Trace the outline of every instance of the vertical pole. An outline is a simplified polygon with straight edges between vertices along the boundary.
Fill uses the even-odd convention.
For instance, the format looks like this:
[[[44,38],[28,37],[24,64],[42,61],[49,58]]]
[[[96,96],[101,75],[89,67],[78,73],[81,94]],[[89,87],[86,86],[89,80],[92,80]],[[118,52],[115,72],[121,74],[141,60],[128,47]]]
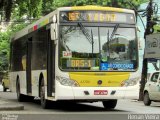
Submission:
[[[143,92],[145,85],[145,84],[147,80],[147,76],[148,62],[147,58],[146,57],[145,59],[143,55],[143,62],[142,70],[141,83],[139,95],[139,101],[142,101],[143,99]],[[151,18],[153,14],[152,4],[153,0],[150,0],[150,1],[147,8],[147,20],[146,29],[144,35],[145,41],[146,43],[146,35],[148,35],[152,33],[153,31],[153,29],[151,23]]]

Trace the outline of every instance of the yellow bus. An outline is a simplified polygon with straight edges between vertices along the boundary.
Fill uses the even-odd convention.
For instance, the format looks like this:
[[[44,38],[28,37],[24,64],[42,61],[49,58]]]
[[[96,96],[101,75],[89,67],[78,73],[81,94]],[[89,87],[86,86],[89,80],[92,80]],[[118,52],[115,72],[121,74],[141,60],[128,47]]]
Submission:
[[[50,101],[64,101],[87,102],[95,102],[102,101],[105,109],[112,109],[116,107],[117,99],[132,98],[136,97],[133,93],[135,86],[140,78],[137,76],[138,72],[138,41],[137,39],[135,14],[133,10],[109,7],[93,6],[76,6],[72,7],[65,7],[59,8],[30,25],[13,35],[11,41],[10,64],[10,87],[11,91],[16,92],[18,101],[23,101],[27,95],[41,99],[41,106],[46,109]]]

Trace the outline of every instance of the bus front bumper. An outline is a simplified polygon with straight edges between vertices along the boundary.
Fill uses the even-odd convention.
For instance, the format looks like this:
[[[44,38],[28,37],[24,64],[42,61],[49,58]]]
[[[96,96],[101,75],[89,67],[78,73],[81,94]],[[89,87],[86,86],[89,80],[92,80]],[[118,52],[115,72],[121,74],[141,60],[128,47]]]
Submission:
[[[62,86],[57,89],[56,99],[59,100],[96,100],[101,101],[109,99],[138,99],[139,93],[139,88],[138,90],[137,86],[125,87],[76,87]]]

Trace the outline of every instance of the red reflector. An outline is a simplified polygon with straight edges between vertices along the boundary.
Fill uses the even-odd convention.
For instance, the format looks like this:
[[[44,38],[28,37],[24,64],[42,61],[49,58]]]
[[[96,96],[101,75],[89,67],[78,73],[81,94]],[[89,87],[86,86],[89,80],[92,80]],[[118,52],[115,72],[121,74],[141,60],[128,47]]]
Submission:
[[[36,24],[33,29],[36,30],[37,30],[38,26]]]

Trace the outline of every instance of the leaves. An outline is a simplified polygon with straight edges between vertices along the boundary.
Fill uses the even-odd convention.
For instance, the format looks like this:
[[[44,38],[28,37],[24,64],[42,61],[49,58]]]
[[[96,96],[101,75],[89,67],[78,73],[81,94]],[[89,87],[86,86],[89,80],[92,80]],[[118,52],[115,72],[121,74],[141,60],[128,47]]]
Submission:
[[[33,19],[41,17],[43,15],[45,15],[52,11],[58,7],[69,6],[76,6],[93,5],[110,6],[114,7],[129,8],[133,9],[134,7],[136,8],[142,3],[148,1],[146,0],[15,0],[13,4],[12,0],[0,0],[0,10],[2,9],[5,11],[6,15],[6,20],[10,21],[9,20],[11,15],[11,10],[14,16],[15,14],[14,12],[16,11],[17,16],[18,14],[19,19],[21,19],[25,16],[27,16],[27,19]]]
[[[19,16],[22,17],[25,15],[27,15],[29,19],[32,18],[37,18],[41,15],[42,7],[42,0],[17,0],[16,3],[18,5],[14,6],[16,7],[17,10],[18,8]]]
[[[12,8],[13,3],[12,0],[0,0],[0,11],[5,11],[5,20],[8,21],[10,20]]]
[[[25,22],[24,24],[13,24],[10,26],[8,28],[6,32],[1,32],[0,35],[0,71],[7,71],[8,69],[9,62],[9,58],[10,44],[9,46],[10,42],[10,38],[12,34],[18,31],[26,26]]]
[[[8,69],[8,65],[9,55],[9,38],[8,33],[1,33],[0,36],[0,71],[4,71]]]
[[[92,5],[108,6],[109,7],[113,6],[114,7],[129,8],[134,9],[134,7],[136,8],[142,3],[147,1],[145,0],[14,0],[14,2],[13,4],[12,2],[13,0],[0,0],[0,10],[4,10],[6,14],[6,20],[9,21],[11,15],[11,19],[15,21],[23,21],[27,22],[27,20],[33,19],[37,19],[49,13],[55,9],[59,7],[77,6]],[[9,42],[10,36],[14,33],[18,31],[27,25],[27,23],[22,22],[21,24],[19,23],[14,23],[8,27],[8,29],[6,32],[0,33],[0,71],[3,71],[8,70],[9,54]]]
[[[71,1],[65,0],[55,0],[55,3],[56,7],[69,6],[76,6],[91,5],[98,5],[112,7],[128,8],[134,9],[133,8],[133,7],[137,8],[141,3],[146,2],[146,0],[69,0]]]

